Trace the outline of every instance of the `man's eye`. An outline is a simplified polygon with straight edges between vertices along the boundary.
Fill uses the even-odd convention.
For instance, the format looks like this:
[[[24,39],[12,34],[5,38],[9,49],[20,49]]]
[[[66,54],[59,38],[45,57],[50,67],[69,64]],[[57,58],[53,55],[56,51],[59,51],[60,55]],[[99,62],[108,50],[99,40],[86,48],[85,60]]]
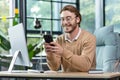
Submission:
[[[63,17],[62,19],[61,17],[61,21],[64,21]]]
[[[70,18],[65,19],[68,20],[70,20]]]

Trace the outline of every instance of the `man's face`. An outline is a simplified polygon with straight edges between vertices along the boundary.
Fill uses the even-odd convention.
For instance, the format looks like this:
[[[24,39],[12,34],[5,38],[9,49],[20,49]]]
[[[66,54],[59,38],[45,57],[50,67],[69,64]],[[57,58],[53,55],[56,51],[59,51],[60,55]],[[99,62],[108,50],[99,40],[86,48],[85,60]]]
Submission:
[[[65,33],[72,33],[76,28],[77,26],[78,28],[78,22],[77,18],[75,14],[69,11],[63,11],[61,14],[61,22],[63,29]]]

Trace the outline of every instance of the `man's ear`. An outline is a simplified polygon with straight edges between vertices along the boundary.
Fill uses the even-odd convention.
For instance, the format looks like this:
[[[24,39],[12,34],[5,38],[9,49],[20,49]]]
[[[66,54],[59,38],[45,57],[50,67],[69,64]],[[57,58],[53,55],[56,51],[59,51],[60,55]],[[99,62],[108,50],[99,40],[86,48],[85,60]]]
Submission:
[[[81,22],[80,21],[80,18],[78,17],[76,17],[77,23]]]

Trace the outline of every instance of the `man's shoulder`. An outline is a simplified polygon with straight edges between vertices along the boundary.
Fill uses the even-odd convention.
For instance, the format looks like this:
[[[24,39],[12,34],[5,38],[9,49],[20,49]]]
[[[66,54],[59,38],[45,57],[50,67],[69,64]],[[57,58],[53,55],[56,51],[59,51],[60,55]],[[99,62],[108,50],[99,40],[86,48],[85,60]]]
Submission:
[[[86,30],[81,30],[81,36],[83,36],[86,40],[86,38],[91,39],[96,39],[96,36],[92,33]]]
[[[86,30],[83,30],[82,28],[81,32],[85,35],[88,36],[86,35],[93,37],[94,37],[96,36],[92,33]]]

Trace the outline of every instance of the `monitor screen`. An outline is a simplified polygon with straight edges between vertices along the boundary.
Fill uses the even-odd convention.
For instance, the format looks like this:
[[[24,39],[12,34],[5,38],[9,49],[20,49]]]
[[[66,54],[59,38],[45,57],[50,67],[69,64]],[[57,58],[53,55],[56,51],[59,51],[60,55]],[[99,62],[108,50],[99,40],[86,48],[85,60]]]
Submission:
[[[17,65],[28,66],[30,67],[31,65],[28,54],[28,51],[26,41],[24,28],[22,23],[19,24],[15,26],[11,27],[8,28],[8,33],[11,47],[10,54],[14,55],[13,56],[13,61],[14,63],[9,64],[12,65],[10,64],[15,65],[13,64]],[[17,56],[16,54],[17,52]]]

